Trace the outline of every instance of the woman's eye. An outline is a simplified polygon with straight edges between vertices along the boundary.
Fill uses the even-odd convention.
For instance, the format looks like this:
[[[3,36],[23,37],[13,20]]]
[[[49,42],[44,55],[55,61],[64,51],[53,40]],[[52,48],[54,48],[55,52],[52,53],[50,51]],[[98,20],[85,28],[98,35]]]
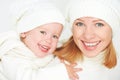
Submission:
[[[47,33],[44,31],[40,31],[40,33],[45,35]]]
[[[77,22],[76,25],[79,26],[83,26],[85,25],[81,22]]]
[[[102,23],[96,23],[96,26],[99,27],[103,27],[105,25]]]
[[[53,35],[53,38],[58,39],[59,37],[57,35]]]

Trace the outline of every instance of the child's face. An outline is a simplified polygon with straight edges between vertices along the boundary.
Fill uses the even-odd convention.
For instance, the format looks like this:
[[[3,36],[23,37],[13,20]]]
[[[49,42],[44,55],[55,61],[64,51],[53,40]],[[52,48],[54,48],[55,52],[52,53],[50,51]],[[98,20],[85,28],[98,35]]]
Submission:
[[[97,55],[102,51],[106,49],[107,45],[108,46],[112,39],[112,30],[110,26],[105,22],[104,21],[97,18],[87,17],[83,17],[85,18],[80,18],[76,20],[75,21],[73,27],[73,37],[75,42],[79,48],[83,53],[85,56],[89,57],[93,57]]]
[[[49,23],[51,24],[46,24],[38,27],[28,32],[24,33],[21,34],[25,36],[25,39],[23,41],[27,46],[28,48],[32,50],[32,53],[33,51],[35,55],[39,57],[43,57],[51,53],[54,53],[52,52],[56,49],[58,41],[58,40],[62,31],[63,27],[61,24],[57,23]]]

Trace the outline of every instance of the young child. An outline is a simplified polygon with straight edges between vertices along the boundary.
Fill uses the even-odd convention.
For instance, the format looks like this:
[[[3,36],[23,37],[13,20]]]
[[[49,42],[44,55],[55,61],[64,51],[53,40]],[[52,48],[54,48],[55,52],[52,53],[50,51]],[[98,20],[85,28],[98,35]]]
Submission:
[[[16,20],[15,18],[16,24],[15,22],[16,31],[18,32],[10,32],[4,33],[0,35],[2,37],[0,40],[0,51],[1,67],[2,71],[1,74],[2,74],[9,80],[69,80],[69,77],[67,72],[68,69],[68,72],[72,72],[73,76],[77,76],[76,71],[78,71],[78,69],[77,68],[73,69],[73,68],[75,65],[74,64],[70,66],[68,64],[67,66],[67,70],[64,64],[60,62],[61,61],[52,54],[56,48],[57,46],[58,41],[63,28],[64,22],[64,18],[60,12],[60,11],[50,4],[48,3],[43,3],[39,4],[38,2],[29,4],[31,3],[24,2],[24,4],[22,3],[19,5],[15,3],[17,6],[21,6],[18,8],[15,6],[12,7],[16,10],[19,10],[15,13],[14,13]],[[68,68],[71,70],[73,71],[69,71]],[[70,76],[71,78],[71,73]]]

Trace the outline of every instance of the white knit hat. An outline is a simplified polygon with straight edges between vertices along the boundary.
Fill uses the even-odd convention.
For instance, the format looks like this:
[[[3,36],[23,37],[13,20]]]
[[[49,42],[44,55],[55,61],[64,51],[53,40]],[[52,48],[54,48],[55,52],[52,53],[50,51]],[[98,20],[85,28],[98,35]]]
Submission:
[[[64,25],[65,21],[64,22],[64,18],[61,12],[52,4],[48,2],[44,1],[39,2],[38,0],[27,0],[27,1],[25,0],[24,1],[14,2],[11,7],[11,12],[13,16],[13,21],[14,25],[17,29],[18,34],[19,33],[26,32],[39,26],[49,23],[56,22],[61,24]]]
[[[74,21],[75,20],[81,17],[95,17],[103,20],[108,23],[111,27],[113,32],[113,43],[118,53],[118,50],[120,54],[120,35],[119,37],[120,33],[120,1],[118,0],[74,0],[70,2],[67,8],[66,18],[71,27],[72,27],[72,25]]]

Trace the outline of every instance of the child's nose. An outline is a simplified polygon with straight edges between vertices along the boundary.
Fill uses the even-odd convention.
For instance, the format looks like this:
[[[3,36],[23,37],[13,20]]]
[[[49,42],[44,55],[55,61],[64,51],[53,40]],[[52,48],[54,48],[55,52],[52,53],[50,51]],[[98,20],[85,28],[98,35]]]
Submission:
[[[50,44],[52,41],[52,36],[48,35],[47,34],[45,41],[46,39],[46,42]]]

